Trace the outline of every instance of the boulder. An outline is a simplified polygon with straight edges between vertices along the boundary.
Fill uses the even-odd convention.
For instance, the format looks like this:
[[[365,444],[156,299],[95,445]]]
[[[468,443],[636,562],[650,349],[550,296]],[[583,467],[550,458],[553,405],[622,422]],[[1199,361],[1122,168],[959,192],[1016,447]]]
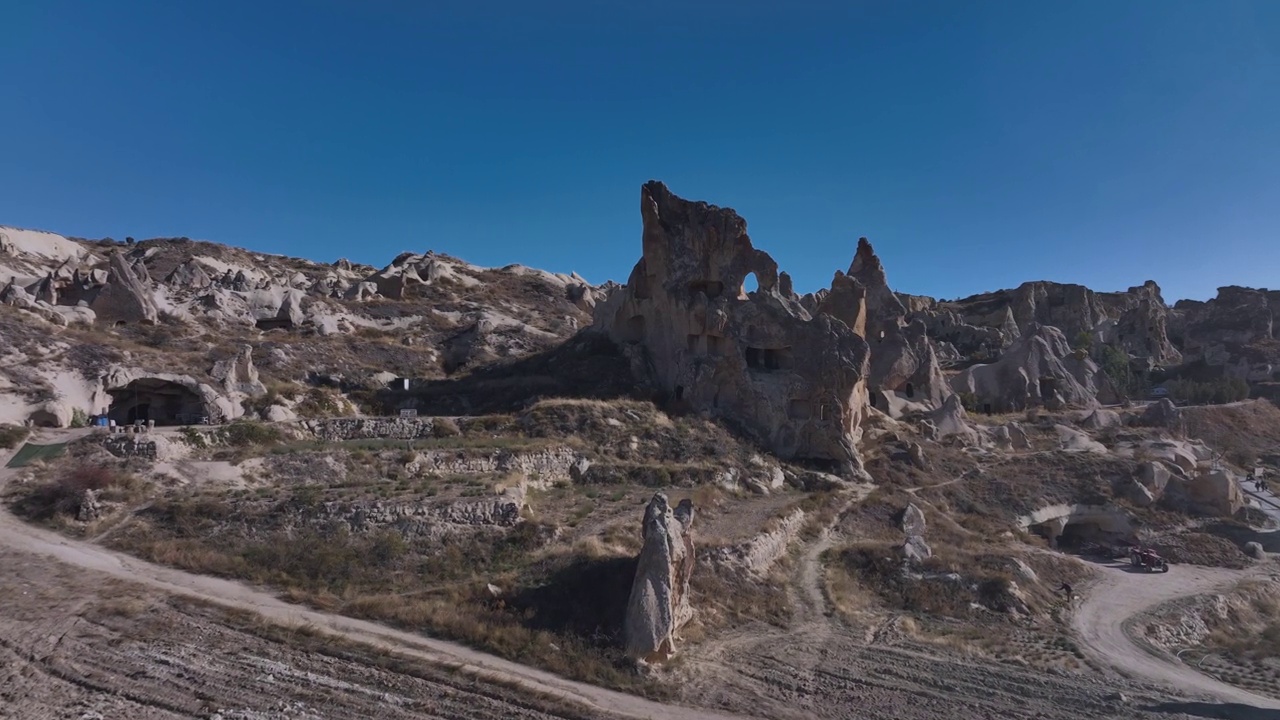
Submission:
[[[686,498],[673,512],[666,496],[659,492],[652,499],[646,508],[642,527],[643,545],[637,560],[637,567],[624,622],[625,645],[628,656],[638,661],[650,663],[666,661],[676,652],[676,632],[693,616],[687,593],[696,558],[691,527],[694,515],[692,504]]]
[[[1246,542],[1243,549],[1246,555],[1254,559],[1261,560],[1266,559],[1267,555],[1266,551],[1260,543],[1255,541],[1249,541],[1251,542]]]
[[[1159,427],[1173,429],[1180,427],[1181,423],[1181,412],[1169,399],[1164,398],[1147,406],[1137,421],[1139,425],[1150,427]]]
[[[775,261],[752,245],[745,221],[733,210],[680,199],[659,182],[649,182],[641,188],[642,254],[626,285],[595,306],[594,329],[608,334],[630,359],[635,373],[690,409],[732,421],[781,458],[837,461],[849,477],[862,477],[861,464],[856,449],[861,419],[867,404],[866,378],[869,359],[868,345],[842,320],[822,311],[813,316],[781,282]],[[754,274],[758,288],[749,294],[744,286],[748,276]]]
[[[1119,426],[1123,424],[1120,416],[1117,412],[1110,410],[1099,408],[1086,414],[1080,421],[1080,425],[1085,428],[1096,430]]]
[[[1206,472],[1201,472],[1192,478],[1189,487],[1191,501],[1201,511],[1221,516],[1233,516],[1245,505],[1245,499],[1238,480],[1227,470],[1213,470]]]

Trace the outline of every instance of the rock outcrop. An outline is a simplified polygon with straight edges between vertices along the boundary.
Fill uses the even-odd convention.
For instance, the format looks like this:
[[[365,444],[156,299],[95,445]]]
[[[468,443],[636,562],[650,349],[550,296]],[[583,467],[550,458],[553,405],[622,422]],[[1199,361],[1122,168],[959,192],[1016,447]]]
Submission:
[[[123,254],[117,251],[111,254],[109,261],[109,272],[106,284],[99,289],[89,305],[96,315],[98,321],[112,324],[123,323],[134,323],[155,324],[158,319],[158,311],[155,304],[145,266],[139,263],[131,267]]]
[[[663,662],[676,652],[676,632],[693,616],[687,593],[696,558],[691,527],[695,513],[689,500],[683,500],[673,512],[664,493],[656,493],[646,508],[642,527],[643,545],[638,558],[636,573],[629,599],[624,624],[625,647],[629,657],[642,662]]]
[[[915,504],[908,504],[902,514],[901,525],[905,538],[901,551],[903,558],[910,561],[921,561],[932,557],[932,552],[924,537],[927,527],[926,519],[924,513]]]
[[[1026,329],[1021,338],[1006,350],[996,363],[975,365],[953,377],[951,384],[955,392],[972,394],[983,412],[1005,412],[1022,410],[1031,407],[1057,408],[1069,405],[1088,408],[1096,406],[1100,395],[1103,399],[1114,400],[1115,395],[1107,378],[1088,357],[1080,357],[1071,348],[1060,330],[1054,327],[1034,324]]]
[[[737,424],[780,457],[829,460],[843,463],[847,474],[858,474],[861,468],[855,446],[867,398],[865,382],[869,355],[867,344],[843,321],[823,312],[811,315],[780,278],[776,263],[765,253],[754,248],[746,232],[746,222],[734,211],[678,198],[659,182],[649,182],[642,187],[643,257],[635,266],[626,286],[595,307],[595,327],[605,332],[631,356],[634,370],[675,400]],[[743,287],[748,275],[755,275],[759,289],[749,293]]]
[[[252,346],[246,344],[233,356],[215,362],[209,376],[220,383],[226,393],[238,392],[248,395],[258,395],[266,393],[266,388],[260,380],[258,372],[253,363],[252,356]]]

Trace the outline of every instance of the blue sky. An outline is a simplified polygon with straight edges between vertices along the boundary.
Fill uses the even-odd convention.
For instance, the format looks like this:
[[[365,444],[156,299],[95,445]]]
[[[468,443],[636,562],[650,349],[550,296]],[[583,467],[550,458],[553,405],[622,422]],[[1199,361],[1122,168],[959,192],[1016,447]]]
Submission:
[[[639,185],[661,178],[678,194],[738,209],[756,245],[770,252],[803,292],[826,286],[835,269],[848,267],[859,235],[872,239],[897,290],[949,298],[1045,279],[1117,290],[1155,278],[1168,299],[1209,297],[1221,285],[1280,286],[1280,2],[1129,0],[1122,2],[712,2],[434,2],[375,0],[86,1],[45,0],[0,7],[0,223],[91,237],[183,235],[327,261],[342,256],[380,266],[403,250],[437,249],[488,266],[517,262],[601,280],[625,280],[640,251]]]

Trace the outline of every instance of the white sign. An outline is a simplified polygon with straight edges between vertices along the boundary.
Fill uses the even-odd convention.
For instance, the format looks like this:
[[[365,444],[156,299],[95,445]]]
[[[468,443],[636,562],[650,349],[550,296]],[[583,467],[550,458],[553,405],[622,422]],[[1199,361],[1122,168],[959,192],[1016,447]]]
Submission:
[[[417,409],[401,409],[399,412],[400,417],[405,418],[413,418],[417,416]]]

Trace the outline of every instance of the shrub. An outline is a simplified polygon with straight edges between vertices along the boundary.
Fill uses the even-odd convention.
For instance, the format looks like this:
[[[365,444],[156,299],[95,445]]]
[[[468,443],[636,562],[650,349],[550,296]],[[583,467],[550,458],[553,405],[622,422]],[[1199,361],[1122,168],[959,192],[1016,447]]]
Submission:
[[[204,434],[193,427],[189,426],[184,426],[180,432],[180,437],[182,441],[193,448],[202,449],[208,447],[208,443]]]
[[[112,490],[133,490],[137,482],[130,476],[124,476],[107,467],[95,465],[81,465],[70,469],[55,480],[38,486],[25,498],[14,505],[19,513],[35,520],[47,520],[59,514],[75,514],[86,491],[90,490],[102,493],[103,500],[122,499]]]
[[[459,436],[461,432],[457,424],[453,419],[446,417],[441,417],[434,420],[432,428],[432,433],[435,438],[445,438]]]
[[[78,408],[74,408],[72,414],[69,426],[72,428],[83,428],[88,426],[88,417],[84,410]]]
[[[237,447],[244,447],[277,444],[282,438],[280,431],[270,425],[253,421],[237,421],[219,430],[219,434],[227,444]]]
[[[15,425],[0,425],[0,449],[11,449],[16,447],[26,439],[30,432],[27,427]]]

